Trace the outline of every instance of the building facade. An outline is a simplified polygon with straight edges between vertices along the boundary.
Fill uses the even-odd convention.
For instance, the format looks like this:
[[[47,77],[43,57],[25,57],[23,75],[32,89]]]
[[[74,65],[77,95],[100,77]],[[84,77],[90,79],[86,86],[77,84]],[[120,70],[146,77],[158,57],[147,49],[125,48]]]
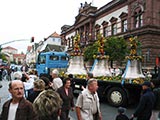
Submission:
[[[54,33],[50,35],[46,38],[45,37],[43,41],[42,39],[39,43],[35,43],[31,46],[28,46],[27,52],[26,55],[26,62],[28,65],[35,64],[39,53],[43,51],[44,52],[55,51],[59,51],[57,52],[62,51],[60,52],[65,51],[66,51],[66,47],[62,45],[61,44],[61,36],[55,32]]]
[[[8,46],[9,47],[5,47],[2,49],[2,53],[15,54],[19,53],[18,52],[18,50],[12,47]]]
[[[13,54],[13,58],[15,63],[19,65],[22,65],[25,61],[26,55],[24,54]]]
[[[69,50],[72,50],[73,46],[73,38],[77,33],[80,34],[81,44],[83,46],[87,46],[88,44],[92,44],[96,39],[96,34],[98,33],[102,33],[104,37],[117,36],[121,36],[125,38],[127,40],[132,36],[137,36],[139,41],[142,43],[142,56],[144,57],[144,61],[142,65],[145,68],[152,69],[156,64],[160,63],[155,60],[160,61],[159,57],[160,57],[160,22],[160,1],[158,0],[112,0],[112,1],[108,3],[100,8],[99,9],[91,4],[86,3],[86,2],[80,6],[78,15],[75,18],[75,22],[72,26],[66,25],[62,26],[61,29],[62,43],[63,45],[67,45]]]

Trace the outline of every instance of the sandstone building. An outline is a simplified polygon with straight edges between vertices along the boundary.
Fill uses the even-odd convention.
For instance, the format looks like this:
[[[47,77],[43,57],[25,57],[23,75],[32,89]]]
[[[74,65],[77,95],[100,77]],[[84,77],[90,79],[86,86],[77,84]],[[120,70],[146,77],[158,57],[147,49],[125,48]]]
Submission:
[[[160,59],[160,0],[112,0],[112,1],[108,3],[100,8],[99,9],[91,4],[86,2],[80,6],[78,15],[75,18],[75,23],[72,25],[65,25],[61,27],[61,30],[62,44],[68,46],[68,50],[72,50],[73,46],[73,36],[75,36],[75,34],[79,33],[81,37],[81,45],[83,46],[87,46],[88,44],[92,44],[96,39],[95,35],[99,32],[103,34],[103,36],[107,37],[112,36],[123,36],[127,41],[130,36],[137,36],[140,41],[142,44],[142,55],[144,56],[144,60],[143,67],[149,68],[153,68],[155,65],[159,63]]]

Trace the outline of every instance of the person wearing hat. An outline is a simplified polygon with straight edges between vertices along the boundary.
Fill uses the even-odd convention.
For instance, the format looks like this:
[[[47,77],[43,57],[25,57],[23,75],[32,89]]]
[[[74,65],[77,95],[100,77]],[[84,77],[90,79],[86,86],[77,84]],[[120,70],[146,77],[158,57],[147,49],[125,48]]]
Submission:
[[[62,80],[58,77],[59,73],[57,69],[55,69],[52,71],[52,75],[53,81],[52,80],[54,90],[57,91],[57,89],[61,87],[62,85],[63,87],[63,83]]]
[[[149,81],[145,81],[142,85],[142,94],[138,105],[135,111],[132,115],[131,118],[137,117],[137,120],[150,120],[152,114],[152,110],[153,110],[156,99],[154,94],[151,89],[151,83]]]
[[[122,107],[119,107],[118,110],[118,115],[116,116],[116,120],[129,120],[129,118],[128,118],[126,114],[125,116],[125,113],[126,109]]]

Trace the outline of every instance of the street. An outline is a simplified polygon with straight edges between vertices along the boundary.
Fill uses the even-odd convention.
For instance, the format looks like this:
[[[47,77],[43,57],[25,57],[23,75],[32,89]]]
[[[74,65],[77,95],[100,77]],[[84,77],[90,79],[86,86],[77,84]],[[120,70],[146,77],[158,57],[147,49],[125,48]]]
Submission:
[[[117,114],[117,108],[115,107],[113,107],[109,105],[105,102],[103,103],[101,103],[101,108],[102,116],[103,120],[115,120],[115,118]],[[2,81],[0,81],[2,83],[3,87],[1,88],[0,89],[0,113],[2,110],[2,106],[4,102],[8,99],[9,92],[8,91],[8,84],[9,82],[4,80]],[[131,115],[134,111],[136,107],[137,106],[129,106],[126,111],[126,114],[129,118]],[[71,120],[75,120],[77,119],[75,111],[71,111],[70,114],[70,116]],[[74,100],[75,102],[76,104],[76,96]],[[157,116],[157,111],[155,115]],[[151,120],[155,120],[157,119],[153,119]]]

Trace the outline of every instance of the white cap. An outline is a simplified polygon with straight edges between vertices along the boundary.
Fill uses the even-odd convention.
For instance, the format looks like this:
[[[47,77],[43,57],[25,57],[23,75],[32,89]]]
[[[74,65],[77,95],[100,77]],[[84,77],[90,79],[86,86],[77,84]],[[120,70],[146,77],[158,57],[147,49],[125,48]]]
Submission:
[[[57,69],[54,69],[52,72],[52,74],[54,74],[58,75],[59,73]]]

